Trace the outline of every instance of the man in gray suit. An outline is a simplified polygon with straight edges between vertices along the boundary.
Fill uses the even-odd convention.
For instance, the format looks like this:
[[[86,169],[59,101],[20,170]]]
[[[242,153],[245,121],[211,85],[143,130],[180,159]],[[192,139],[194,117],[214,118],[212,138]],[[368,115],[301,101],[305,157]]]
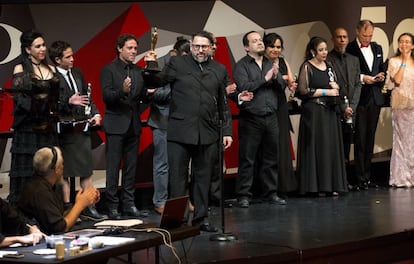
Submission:
[[[348,166],[349,164],[350,146],[353,141],[353,125],[355,122],[355,115],[361,92],[360,70],[358,58],[346,52],[346,48],[349,42],[348,33],[344,28],[339,27],[333,31],[332,38],[334,45],[334,47],[328,55],[328,59],[332,64],[337,75],[337,82],[340,88],[340,97],[343,103],[341,108],[343,116],[342,117],[342,126],[344,149],[346,162]],[[351,179],[350,175],[348,170],[347,176],[350,190],[359,190],[356,180],[358,179]],[[345,105],[345,97],[349,104]]]

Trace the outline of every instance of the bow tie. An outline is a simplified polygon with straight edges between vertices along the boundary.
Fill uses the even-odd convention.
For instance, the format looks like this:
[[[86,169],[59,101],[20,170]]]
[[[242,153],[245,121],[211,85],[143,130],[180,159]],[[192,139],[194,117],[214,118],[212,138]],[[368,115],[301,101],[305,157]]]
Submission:
[[[362,44],[361,43],[360,48],[367,48],[371,45],[368,44],[366,45]]]

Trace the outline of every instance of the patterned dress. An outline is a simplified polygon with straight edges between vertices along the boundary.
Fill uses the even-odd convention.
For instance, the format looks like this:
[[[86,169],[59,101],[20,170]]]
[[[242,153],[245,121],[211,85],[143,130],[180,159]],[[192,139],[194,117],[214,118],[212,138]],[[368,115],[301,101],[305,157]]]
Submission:
[[[414,147],[414,126],[413,122],[414,118],[414,68],[407,65],[404,71],[403,78],[400,85],[397,88],[392,80],[399,68],[402,61],[399,58],[395,57],[389,60],[388,73],[388,78],[386,84],[387,88],[392,90],[391,104],[392,110],[393,143],[390,167],[390,174],[389,185],[397,187],[414,187],[414,152],[412,151]]]
[[[14,117],[13,127],[13,137],[11,149],[11,167],[9,175],[10,177],[10,193],[8,198],[10,203],[16,203],[20,192],[24,184],[33,174],[33,154],[40,148],[49,145],[57,145],[55,130],[58,97],[59,95],[59,79],[55,76],[48,80],[41,80],[34,78],[29,78],[23,73],[18,73],[13,76],[12,84],[12,88],[19,90],[21,92],[14,94],[14,109],[13,113]],[[30,89],[24,88],[26,80],[31,82]]]

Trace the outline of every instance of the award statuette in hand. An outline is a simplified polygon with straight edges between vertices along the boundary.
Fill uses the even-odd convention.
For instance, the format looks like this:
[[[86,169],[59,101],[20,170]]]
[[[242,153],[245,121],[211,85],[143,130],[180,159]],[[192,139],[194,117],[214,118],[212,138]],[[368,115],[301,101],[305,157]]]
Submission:
[[[158,39],[158,34],[157,29],[158,28],[154,27],[152,32],[151,35],[151,50],[154,51],[155,51],[156,46]],[[151,72],[158,72],[162,70],[158,67],[158,63],[155,61],[147,61],[147,65],[146,70]],[[155,58],[156,60],[156,57]]]

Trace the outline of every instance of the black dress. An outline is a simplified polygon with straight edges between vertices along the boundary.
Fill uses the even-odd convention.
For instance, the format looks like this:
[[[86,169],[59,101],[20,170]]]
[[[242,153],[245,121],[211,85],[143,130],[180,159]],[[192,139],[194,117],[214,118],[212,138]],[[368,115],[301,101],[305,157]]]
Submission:
[[[298,147],[298,162],[297,171],[299,182],[299,190],[301,194],[310,193],[325,192],[329,193],[336,192],[347,192],[347,185],[344,154],[342,140],[342,131],[339,111],[337,111],[338,105],[332,104],[329,99],[335,98],[324,96],[317,98],[309,96],[302,99],[302,114],[300,120]],[[303,87],[308,87],[310,91],[320,88],[325,89],[330,89],[329,82],[328,70],[322,71],[315,67],[309,63],[305,63],[308,67],[311,73],[307,74],[303,64],[299,77],[299,93],[304,94]],[[304,83],[308,75],[308,85]]]
[[[294,175],[292,163],[292,155],[290,141],[290,132],[291,126],[288,109],[288,105],[285,93],[278,90],[278,107],[277,114],[279,125],[279,173],[278,190],[282,192],[288,192],[295,191],[297,187],[297,183],[296,179]],[[282,75],[288,75],[288,70],[284,58],[279,57],[279,70]]]
[[[12,84],[13,88],[21,91],[13,96],[14,106],[13,138],[11,148],[11,167],[9,175],[10,177],[10,193],[8,198],[9,202],[14,203],[16,202],[21,189],[24,184],[33,174],[33,154],[40,148],[49,145],[56,145],[57,142],[55,130],[58,98],[58,89],[59,79],[55,76],[48,80],[41,80],[33,78],[26,78],[24,73],[18,73],[13,76]],[[30,90],[25,90],[24,81],[31,80]]]

